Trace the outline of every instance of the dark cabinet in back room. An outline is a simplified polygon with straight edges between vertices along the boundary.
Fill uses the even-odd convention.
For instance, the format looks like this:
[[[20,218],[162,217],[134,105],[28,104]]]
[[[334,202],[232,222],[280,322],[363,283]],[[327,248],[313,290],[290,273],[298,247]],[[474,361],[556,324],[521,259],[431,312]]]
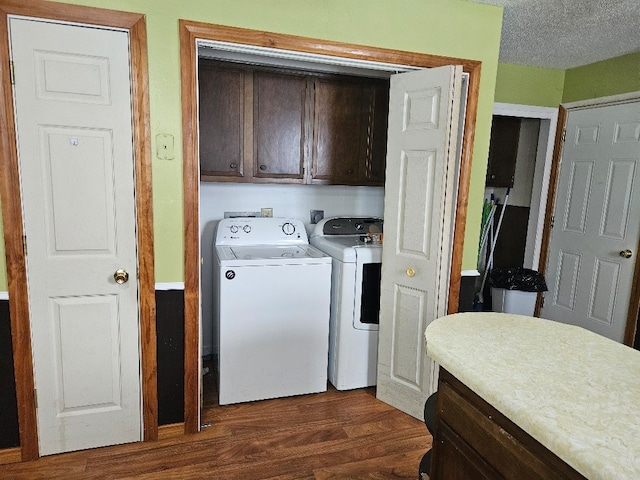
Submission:
[[[521,122],[520,118],[514,117],[493,115],[486,179],[486,187],[513,187],[518,149]]]
[[[388,80],[236,64],[201,58],[199,62],[199,110],[201,179],[205,181],[363,185],[384,186],[388,107]]]

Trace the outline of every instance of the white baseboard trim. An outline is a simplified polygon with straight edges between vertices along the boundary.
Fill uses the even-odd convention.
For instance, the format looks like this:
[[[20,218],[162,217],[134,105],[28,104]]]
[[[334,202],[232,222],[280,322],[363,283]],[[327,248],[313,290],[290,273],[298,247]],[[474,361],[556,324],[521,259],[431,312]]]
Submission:
[[[0,291],[0,300],[8,300],[9,298],[8,291]]]

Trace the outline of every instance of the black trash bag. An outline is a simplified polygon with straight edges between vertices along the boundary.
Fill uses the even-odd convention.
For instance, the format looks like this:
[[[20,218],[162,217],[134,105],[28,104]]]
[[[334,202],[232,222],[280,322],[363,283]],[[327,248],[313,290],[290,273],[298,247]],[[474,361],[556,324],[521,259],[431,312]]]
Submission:
[[[538,272],[534,270],[520,267],[511,267],[507,268],[496,268],[491,271],[490,276],[490,284],[495,288],[500,288],[508,290],[516,290],[528,292],[543,292],[548,290],[544,277]]]

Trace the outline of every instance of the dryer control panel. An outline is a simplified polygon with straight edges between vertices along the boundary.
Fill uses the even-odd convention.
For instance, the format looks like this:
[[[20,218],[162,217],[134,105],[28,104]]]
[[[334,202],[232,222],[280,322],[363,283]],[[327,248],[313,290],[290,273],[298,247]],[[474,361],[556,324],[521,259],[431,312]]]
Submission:
[[[233,245],[237,246],[246,245],[308,245],[308,238],[304,225],[301,220],[293,218],[263,217],[237,217],[235,218],[227,218],[219,221],[214,239],[214,245]]]

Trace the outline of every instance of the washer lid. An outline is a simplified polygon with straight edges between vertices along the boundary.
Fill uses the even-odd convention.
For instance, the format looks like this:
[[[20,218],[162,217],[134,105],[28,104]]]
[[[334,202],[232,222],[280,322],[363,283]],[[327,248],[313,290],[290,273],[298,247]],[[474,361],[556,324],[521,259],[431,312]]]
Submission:
[[[216,252],[221,264],[230,265],[270,265],[331,263],[331,258],[319,250],[309,245],[261,245],[259,246],[216,246]]]

